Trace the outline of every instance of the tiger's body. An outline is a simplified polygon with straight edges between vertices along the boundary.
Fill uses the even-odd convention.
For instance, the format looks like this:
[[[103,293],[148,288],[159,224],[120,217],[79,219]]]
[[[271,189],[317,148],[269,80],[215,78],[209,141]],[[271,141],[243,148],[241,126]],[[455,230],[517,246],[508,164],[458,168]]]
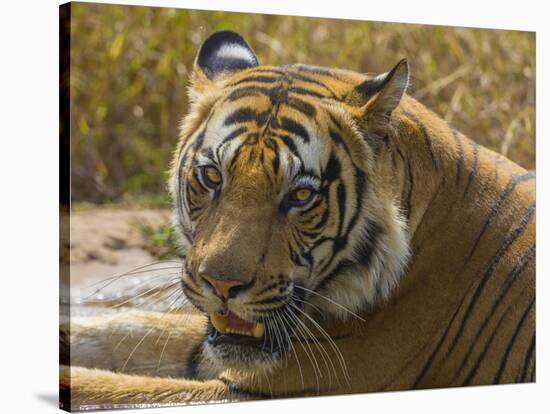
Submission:
[[[212,288],[197,275],[205,257],[215,257],[213,267],[232,267],[232,275],[254,269],[255,279],[238,279],[248,290],[228,298],[250,296],[270,304],[294,285],[303,285],[302,325],[281,322],[281,330],[265,328],[273,336],[295,328],[292,343],[278,338],[280,361],[251,353],[244,362],[225,348],[223,356],[207,343],[207,316],[190,315],[184,324],[175,322],[169,345],[163,349],[152,332],[162,329],[159,314],[140,312],[75,319],[65,328],[71,342],[72,368],[62,368],[62,388],[70,392],[73,408],[88,404],[175,403],[351,393],[535,381],[535,176],[512,162],[470,140],[404,92],[409,75],[405,64],[401,63],[391,72],[374,78],[347,71],[299,65],[277,67],[257,66],[246,50],[223,49],[228,43],[245,48],[239,39],[223,31],[225,37],[203,47],[193,81],[191,114],[186,118],[172,173],[171,190],[175,200],[176,225],[191,248],[183,272],[183,289],[193,304],[208,315],[221,305],[208,297]],[[319,190],[311,204],[320,211],[305,219],[303,207],[293,218],[281,219],[280,209],[270,213],[266,197],[283,178],[274,170],[293,169],[281,154],[283,147],[296,155],[309,172],[321,162]],[[217,137],[236,142],[226,153],[233,154],[223,168],[224,186],[230,172],[233,191],[224,196],[197,194],[202,182],[185,178],[204,149],[206,157]],[[144,335],[138,351],[120,373],[129,351],[116,347],[129,325]],[[246,321],[255,318],[245,304],[225,298],[224,305],[232,307]],[[161,351],[171,367],[157,375],[148,367]],[[264,299],[273,284],[270,268],[281,274],[275,295]],[[212,64],[212,48],[231,60]],[[223,217],[241,220],[232,227]],[[271,224],[270,214],[286,224]],[[98,353],[110,356],[97,362]],[[261,273],[253,266],[262,261]],[[322,226],[321,236],[313,230]]]

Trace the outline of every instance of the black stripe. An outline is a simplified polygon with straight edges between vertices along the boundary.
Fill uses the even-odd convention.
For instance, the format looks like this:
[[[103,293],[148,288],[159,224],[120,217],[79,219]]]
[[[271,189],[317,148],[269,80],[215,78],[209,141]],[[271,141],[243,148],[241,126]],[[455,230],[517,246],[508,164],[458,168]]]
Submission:
[[[431,138],[424,124],[420,122],[418,124],[421,129],[423,135],[433,164],[434,165],[436,170],[439,170],[439,165],[438,161],[436,157]]]
[[[309,135],[306,129],[299,123],[292,119],[283,116],[281,119],[281,128],[294,134],[302,138],[306,143],[310,141]]]
[[[301,157],[293,140],[290,136],[286,135],[281,135],[279,136],[278,136],[293,154],[294,155],[303,163]]]
[[[464,166],[465,161],[464,156],[464,150],[461,139],[458,135],[457,131],[453,128],[452,133],[458,148],[458,152],[459,154],[457,162],[457,169],[456,184],[458,187]]]
[[[316,113],[316,111],[315,107],[301,99],[291,98],[290,98],[287,103],[289,106],[299,111],[305,115],[306,116],[311,118],[315,117]]]
[[[291,261],[297,266],[302,266],[304,265],[300,259],[300,256],[294,251],[293,247],[289,241],[287,244],[288,250],[290,253]]]
[[[495,313],[498,307],[511,287],[517,275],[521,274],[529,262],[529,261],[536,248],[534,243],[529,250],[522,256],[520,260],[508,275],[497,299],[494,303],[490,311],[488,312],[479,328],[473,338],[480,338],[481,333],[486,327],[490,319]],[[473,340],[463,358],[456,376],[458,376],[459,372],[465,367],[466,363],[472,352],[477,342]]]
[[[302,72],[307,72],[312,74],[323,75],[338,78],[333,70],[326,68],[315,66],[303,64],[297,64],[292,67],[297,69]]]
[[[238,109],[229,115],[225,120],[224,125],[229,126],[236,123],[243,123],[253,121],[256,119],[257,115],[256,111],[248,107],[243,107]]]
[[[269,97],[271,104],[275,106],[288,103],[288,91],[284,87],[277,85],[270,90]]]
[[[322,82],[305,75],[301,73],[293,72],[289,72],[288,74],[292,79],[314,84],[322,88],[328,92],[332,98],[336,98],[337,96],[327,85]]]
[[[311,239],[316,239],[322,233],[321,231],[315,232],[305,231],[301,231],[302,234],[307,237]]]
[[[403,168],[406,168],[407,172],[409,185],[408,187],[407,194],[404,198],[406,202],[406,211],[407,213],[406,216],[409,220],[412,212],[412,197],[414,186],[414,182],[411,165],[408,159],[406,160],[403,154],[399,148],[396,148],[398,154],[401,159],[403,164]]]
[[[300,251],[301,256],[305,259],[309,261],[310,257],[311,258],[310,254],[306,251],[306,244],[301,236],[303,236],[298,232],[293,231],[291,234],[294,241],[298,247]]]
[[[340,179],[341,171],[341,164],[340,162],[333,152],[331,152],[330,157],[328,161],[324,172],[322,175],[322,181],[326,181],[327,184],[331,183],[336,180]]]
[[[185,191],[185,196],[187,197],[182,197],[182,204],[189,213],[189,207],[191,203],[191,196],[196,192],[194,188],[191,185],[191,180],[186,180],[184,185]]]
[[[419,375],[416,379],[411,388],[417,388],[419,384],[424,377],[427,373],[440,349],[445,340],[456,317],[463,304],[466,297],[466,293],[462,298],[460,303],[455,310],[448,323],[443,334],[437,343],[436,346],[428,358]]]
[[[240,155],[243,148],[243,145],[239,145],[235,150],[232,155],[233,155],[229,163],[228,169],[231,171],[235,168],[235,165]]]
[[[346,208],[345,210],[346,202],[346,193],[347,195],[345,184],[341,180],[337,186],[337,196],[336,200],[338,207],[339,221],[337,234],[340,235],[342,234],[342,229],[344,224],[345,218]]]
[[[321,217],[320,217],[318,222],[311,230],[311,231],[315,231],[319,230],[327,224],[327,220],[330,213],[328,206],[326,206]]]
[[[243,83],[255,82],[260,83],[271,83],[275,82],[280,78],[280,73],[278,73],[279,76],[270,76],[254,75],[248,76],[235,82],[230,85],[232,87],[237,86]]]
[[[243,127],[241,127],[234,130],[223,139],[216,149],[216,155],[218,163],[221,164],[221,160],[220,151],[223,146],[234,139],[237,138],[245,132],[247,131],[247,128]]]
[[[513,191],[517,185],[533,178],[533,174],[529,173],[519,176],[512,176],[506,187],[501,194],[499,198],[493,206],[482,228],[482,229],[473,245],[469,254],[466,259],[465,263],[468,263],[477,249],[479,242],[493,220],[497,215],[507,199]]]
[[[254,122],[258,125],[262,125],[266,123],[270,115],[270,111],[266,111],[258,113],[251,108],[247,107],[243,107],[236,110],[225,119],[224,125],[227,126],[234,124],[244,123],[249,122]]]
[[[308,213],[316,208],[322,203],[324,202],[324,199],[322,197],[318,197],[312,204],[305,209],[301,210],[301,214],[304,215]]]
[[[353,158],[350,150],[347,144],[340,134],[336,131],[331,128],[329,128],[329,134],[331,138],[337,145],[342,147],[346,155],[348,156],[349,160],[353,166],[356,170],[357,171],[361,171],[361,170],[358,166],[353,160]]]
[[[414,180],[411,166],[409,161],[407,158],[407,169],[409,181],[409,187],[406,200],[407,200],[407,219],[410,219],[410,217],[412,213],[412,198],[414,186]]]
[[[313,208],[309,207],[307,211],[313,213],[311,214],[307,214],[306,217],[302,217],[298,218],[301,224],[303,224],[310,231],[313,229],[309,228],[314,223],[318,221],[321,216],[320,212],[319,211],[315,212],[311,211],[317,208],[321,204],[316,201],[315,202],[316,206]],[[325,210],[324,208],[323,211]]]
[[[361,240],[358,244],[354,249],[354,256],[357,261],[362,265],[369,268],[371,261],[377,242],[379,238],[383,233],[383,227],[378,223],[371,221],[370,220],[366,226],[365,233]]]
[[[333,239],[327,238],[322,238],[317,241],[310,250],[311,251],[329,239],[333,242],[333,251],[331,257],[319,272],[320,275],[329,269],[335,259],[338,252],[346,246],[349,234],[356,224],[362,212],[363,196],[366,190],[366,186],[367,178],[364,172],[359,169],[355,169],[355,188],[357,204],[353,215],[346,230]],[[326,169],[324,181],[325,180],[330,182],[339,179],[341,166],[338,160],[332,153]],[[325,288],[338,274],[339,268],[343,262],[348,262],[354,264],[348,258],[338,263],[336,268],[330,273],[323,277],[317,284],[316,289],[321,290]],[[336,164],[331,168],[331,164]]]
[[[197,137],[196,137],[191,146],[194,150],[198,150],[202,145],[204,141],[205,137],[206,127],[202,129],[202,130]]]
[[[338,145],[342,146],[347,155],[351,158],[351,156],[349,148],[347,144],[339,133],[331,128],[329,128],[329,134],[332,140]]]
[[[226,100],[231,102],[246,97],[256,96],[259,95],[263,95],[267,97],[271,97],[271,91],[270,89],[254,86],[248,86],[237,89],[233,91],[227,96]]]
[[[406,196],[402,198],[405,203],[406,214],[407,220],[410,219],[412,208],[412,196],[414,185],[412,170],[408,159],[406,160],[403,154],[400,149],[396,147],[397,154],[401,158],[403,166],[408,176],[408,180],[409,184]]]
[[[192,150],[196,152],[199,146],[203,143],[206,131],[206,124],[200,131],[197,136],[191,144],[187,146],[182,156],[181,152],[185,146],[182,146],[179,156],[181,156],[180,163],[177,172],[177,180],[178,186],[176,197],[177,206],[180,216],[183,216],[186,209],[185,209],[182,189],[180,187],[182,182],[183,170],[187,161],[190,151]],[[211,114],[210,112],[208,119],[210,118]]]
[[[193,137],[201,127],[203,128],[199,134],[200,134],[204,133],[208,125],[211,118],[215,112],[216,111],[212,108],[211,108],[205,120],[194,130],[189,133],[189,137]],[[179,152],[178,156],[181,156],[181,152],[182,152],[185,145],[182,145],[180,149],[180,154]]]
[[[533,305],[534,305],[535,299],[533,298],[530,303],[526,310],[523,314],[519,322],[516,327],[508,345],[505,352],[496,375],[493,381],[495,384],[499,383],[501,379],[510,353],[516,340],[519,333]]]
[[[337,129],[341,131],[342,129],[342,127],[338,119],[330,112],[328,112],[329,117],[332,122]]]
[[[496,335],[499,331],[500,326],[504,321],[509,313],[510,308],[509,306],[500,319],[496,327],[479,356],[474,365],[462,383],[461,386],[469,385],[478,371],[480,367],[481,363],[483,359],[490,347]]]
[[[338,276],[344,271],[353,267],[359,268],[357,264],[348,259],[340,260],[333,270],[323,279],[319,282],[315,289],[318,292],[326,288],[332,280]],[[325,266],[324,269],[326,269],[327,265],[331,263],[334,259],[334,255]]]
[[[201,153],[201,155],[205,157],[210,159],[210,160],[214,162],[214,155],[212,149],[213,148],[207,147],[209,148],[202,149],[200,153]]]
[[[199,171],[196,167],[195,169],[193,169],[191,173],[197,184],[206,192],[210,191],[211,189],[207,186],[205,184],[201,178],[199,176]]]
[[[534,332],[527,352],[525,358],[522,371],[520,378],[518,382],[526,382],[528,367],[530,366],[533,355],[534,350],[535,352],[536,340],[536,336],[535,332]]]
[[[339,145],[345,146],[346,145],[341,135],[333,129],[331,128],[329,128],[329,135],[334,142]]]
[[[191,150],[195,151],[201,146],[204,141],[206,130],[206,125],[197,135],[194,139],[193,137],[191,144],[187,146],[181,157],[180,166],[180,171],[185,165],[189,156]],[[177,179],[181,182],[180,180],[181,176]],[[182,146],[182,150],[186,146]]]
[[[477,175],[479,166],[479,144],[470,140],[470,142],[473,148],[473,152],[474,156],[467,184],[464,190],[463,196],[464,198],[467,194],[469,189],[474,179]]]
[[[249,304],[254,305],[264,305],[276,303],[284,302],[288,300],[288,295],[284,295],[280,296],[275,296],[268,298],[251,302],[248,302]]]
[[[465,313],[460,326],[455,335],[451,345],[448,350],[444,358],[446,359],[457,344],[459,338],[463,332],[468,318],[469,317],[487,282],[495,270],[500,261],[514,241],[521,235],[529,222],[535,210],[535,203],[533,203],[526,211],[520,222],[510,234],[493,257],[476,290]]]
[[[317,92],[300,87],[290,87],[288,90],[289,92],[312,97],[320,99],[327,97]]]
[[[199,189],[194,187],[196,186],[194,185],[192,185],[190,180],[187,180],[186,183],[186,189],[190,195],[194,196],[196,197],[199,193]],[[190,204],[190,200],[189,199],[188,204]],[[201,186],[199,186],[202,188],[205,188]]]
[[[439,163],[437,159],[431,138],[428,132],[424,123],[419,120],[415,114],[406,111],[407,116],[409,116],[416,124],[420,129],[422,134],[433,164],[436,170],[439,170]]]
[[[272,160],[272,164],[273,170],[275,175],[277,175],[279,169],[280,163],[279,153],[275,153],[274,157]]]
[[[278,287],[278,283],[273,283],[266,286],[261,290],[254,295],[259,296],[260,296]]]

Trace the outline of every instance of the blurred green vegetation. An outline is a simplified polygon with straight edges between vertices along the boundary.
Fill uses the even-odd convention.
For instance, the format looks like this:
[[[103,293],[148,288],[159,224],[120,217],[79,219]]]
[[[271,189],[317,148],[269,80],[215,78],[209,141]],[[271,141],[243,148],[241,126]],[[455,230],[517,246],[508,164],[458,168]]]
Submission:
[[[232,29],[241,33],[256,51],[261,63],[273,65],[296,62],[341,67],[363,72],[384,72],[405,56],[411,64],[412,84],[409,92],[460,130],[478,142],[500,152],[529,169],[535,168],[535,33],[327,19],[145,7],[73,3],[71,26],[71,106],[72,200],[96,203],[111,203],[143,196],[154,197],[165,192],[166,173],[178,135],[178,124],[187,107],[187,80],[198,47],[207,36],[216,30]]]
[[[162,260],[175,257],[185,257],[185,251],[178,242],[173,226],[168,223],[156,226],[137,224],[136,225],[143,237],[148,251],[154,256]]]

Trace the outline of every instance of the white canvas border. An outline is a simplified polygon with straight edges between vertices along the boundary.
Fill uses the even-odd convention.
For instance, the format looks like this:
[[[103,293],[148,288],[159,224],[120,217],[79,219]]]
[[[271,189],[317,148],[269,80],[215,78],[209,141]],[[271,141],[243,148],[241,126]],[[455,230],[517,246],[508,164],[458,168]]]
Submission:
[[[2,264],[0,345],[1,411],[13,413],[24,412],[46,413],[56,411],[57,374],[58,256],[57,242],[58,190],[58,1],[3,2],[0,8],[1,69],[0,175],[2,182],[2,209],[0,215]],[[548,11],[543,1],[532,0],[487,2],[464,0],[447,4],[441,2],[396,0],[381,2],[342,0],[335,2],[300,2],[289,0],[265,2],[238,0],[215,1],[211,0],[125,1],[130,4],[343,18],[537,31],[537,201],[538,205],[537,316],[537,384],[481,387],[287,400],[128,411],[123,412],[169,413],[174,412],[223,413],[334,412],[338,411],[450,413],[481,412],[515,413],[520,412],[540,412],[548,407],[549,371],[546,349],[550,349],[548,338],[549,297],[547,275],[550,268],[546,251],[549,225],[545,215],[549,194],[544,188],[548,167],[544,161],[548,154],[548,121],[544,116],[549,96],[548,67]]]

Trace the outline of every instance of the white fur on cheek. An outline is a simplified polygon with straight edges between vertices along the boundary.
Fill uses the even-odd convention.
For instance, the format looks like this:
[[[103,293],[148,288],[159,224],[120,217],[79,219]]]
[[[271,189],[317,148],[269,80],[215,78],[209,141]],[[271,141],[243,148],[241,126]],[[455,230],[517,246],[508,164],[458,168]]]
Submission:
[[[389,209],[392,219],[389,224],[384,227],[384,231],[379,237],[372,253],[369,268],[358,265],[348,271],[337,276],[321,294],[342,305],[352,312],[358,312],[364,309],[365,305],[372,306],[387,300],[398,285],[403,275],[410,256],[410,244],[408,230],[406,222],[398,208],[392,203]],[[314,295],[311,299],[316,305],[321,306],[329,312],[344,319],[349,318],[351,314],[342,308]]]

